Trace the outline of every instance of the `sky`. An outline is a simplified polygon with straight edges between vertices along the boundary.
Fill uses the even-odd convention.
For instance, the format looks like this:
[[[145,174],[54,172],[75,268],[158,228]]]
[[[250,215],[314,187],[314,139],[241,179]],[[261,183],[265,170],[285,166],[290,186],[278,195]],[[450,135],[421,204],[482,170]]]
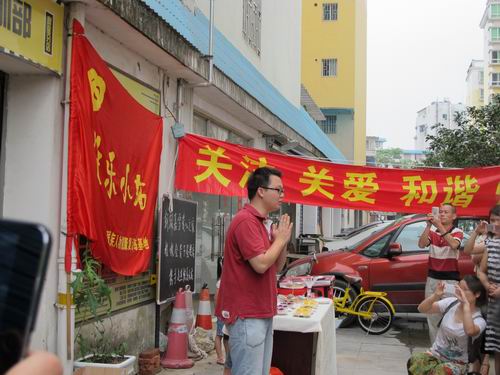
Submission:
[[[417,112],[437,99],[449,98],[452,102],[465,102],[465,80],[468,67],[472,59],[483,59],[483,31],[479,26],[487,0],[368,0],[367,43],[367,135],[384,137],[387,141],[384,148],[397,147],[405,149],[414,149],[415,123]]]

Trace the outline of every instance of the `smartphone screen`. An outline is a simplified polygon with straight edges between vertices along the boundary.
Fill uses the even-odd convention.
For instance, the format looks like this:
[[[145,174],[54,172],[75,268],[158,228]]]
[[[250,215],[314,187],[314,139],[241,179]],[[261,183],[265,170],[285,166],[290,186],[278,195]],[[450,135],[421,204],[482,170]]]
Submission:
[[[455,285],[447,284],[445,284],[444,287],[444,293],[451,295],[455,295]]]
[[[0,221],[0,374],[4,373],[23,356],[27,346],[30,334],[33,329],[44,278],[50,246],[50,235],[46,228],[40,225],[6,221]]]
[[[496,225],[492,224],[487,224],[487,231],[493,233],[500,233],[500,227]]]

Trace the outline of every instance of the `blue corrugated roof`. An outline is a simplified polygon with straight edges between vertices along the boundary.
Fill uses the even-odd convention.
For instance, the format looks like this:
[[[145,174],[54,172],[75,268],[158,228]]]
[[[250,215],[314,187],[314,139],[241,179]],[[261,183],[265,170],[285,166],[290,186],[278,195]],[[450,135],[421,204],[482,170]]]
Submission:
[[[346,161],[345,157],[330,140],[302,107],[296,107],[285,98],[218,30],[214,28],[214,65],[289,126],[311,143],[332,161]],[[178,0],[142,0],[191,44],[203,54],[208,54],[208,36],[209,22],[202,12],[197,11],[193,14]]]

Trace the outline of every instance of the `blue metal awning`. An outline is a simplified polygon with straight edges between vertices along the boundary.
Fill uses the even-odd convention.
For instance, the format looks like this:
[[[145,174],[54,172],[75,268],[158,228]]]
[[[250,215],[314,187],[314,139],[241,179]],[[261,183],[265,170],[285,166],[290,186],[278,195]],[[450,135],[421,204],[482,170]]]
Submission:
[[[312,144],[332,161],[341,162],[346,160],[344,156],[323,132],[315,122],[303,108],[295,106],[286,99],[229,41],[224,35],[214,28],[214,65],[279,118]],[[202,12],[196,10],[193,15],[179,0],[141,0],[146,4],[192,45],[203,54],[208,54],[208,39],[209,21]]]

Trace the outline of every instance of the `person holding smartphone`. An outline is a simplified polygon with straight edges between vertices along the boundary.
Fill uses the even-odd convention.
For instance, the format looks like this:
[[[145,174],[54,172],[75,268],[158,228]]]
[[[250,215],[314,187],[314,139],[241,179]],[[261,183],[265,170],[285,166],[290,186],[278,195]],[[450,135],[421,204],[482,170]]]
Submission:
[[[469,360],[468,355],[469,342],[478,338],[487,325],[482,316],[479,307],[486,302],[486,291],[479,279],[473,275],[467,275],[454,287],[454,297],[443,298],[446,284],[442,281],[438,282],[436,290],[418,306],[419,312],[442,317],[438,324],[438,331],[437,336],[430,349],[426,352],[413,354],[407,364],[408,374],[413,375],[436,375],[441,374],[462,375],[466,374]]]
[[[471,236],[466,243],[464,247],[464,253],[471,256],[472,259],[475,266],[475,271],[478,272],[483,255],[486,251],[486,243],[492,235],[492,233],[488,231],[488,221],[481,221],[480,223],[471,234]],[[472,366],[472,372],[480,373],[482,375],[488,375],[489,371],[489,353],[484,352],[484,334],[483,332],[481,343],[477,342],[474,343],[474,348],[471,353],[475,357],[471,360]],[[481,308],[483,316],[487,317],[487,304]]]
[[[427,219],[427,224],[419,239],[418,246],[421,248],[430,247],[429,251],[428,274],[425,289],[425,298],[433,295],[439,282],[453,286],[457,284],[460,279],[458,264],[459,249],[463,238],[463,231],[453,225],[457,216],[455,207],[449,204],[441,204],[438,215],[432,214],[428,214]],[[429,334],[431,342],[435,341],[437,330],[437,325],[439,321],[439,316],[433,315],[429,315],[427,319],[429,330]],[[454,294],[445,293],[444,296],[451,296]]]
[[[485,340],[485,351],[494,353],[495,361],[495,374],[500,375],[500,205],[496,205],[490,211],[489,219],[491,223],[481,222],[472,235],[472,237],[476,236],[479,231],[486,229],[488,230],[489,236],[484,245],[485,249],[478,272],[478,276],[488,293],[487,326]]]

